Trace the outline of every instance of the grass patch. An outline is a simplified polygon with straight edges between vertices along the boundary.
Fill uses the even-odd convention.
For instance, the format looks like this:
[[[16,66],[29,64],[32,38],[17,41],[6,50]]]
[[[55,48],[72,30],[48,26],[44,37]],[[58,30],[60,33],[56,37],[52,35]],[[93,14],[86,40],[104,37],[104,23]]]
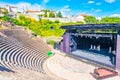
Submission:
[[[43,37],[43,39],[45,39],[48,45],[49,43],[50,45],[54,46],[54,43],[59,42],[61,41],[62,37],[48,36],[50,37]]]
[[[55,41],[51,40],[47,40],[47,44],[49,44],[53,46],[54,46]]]

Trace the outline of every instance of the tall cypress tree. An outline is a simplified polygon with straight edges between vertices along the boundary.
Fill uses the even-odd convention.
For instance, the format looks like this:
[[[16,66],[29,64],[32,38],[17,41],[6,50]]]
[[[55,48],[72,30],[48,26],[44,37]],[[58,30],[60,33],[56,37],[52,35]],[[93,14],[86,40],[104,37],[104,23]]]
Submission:
[[[58,17],[62,18],[63,17],[61,12],[59,11],[57,15]]]

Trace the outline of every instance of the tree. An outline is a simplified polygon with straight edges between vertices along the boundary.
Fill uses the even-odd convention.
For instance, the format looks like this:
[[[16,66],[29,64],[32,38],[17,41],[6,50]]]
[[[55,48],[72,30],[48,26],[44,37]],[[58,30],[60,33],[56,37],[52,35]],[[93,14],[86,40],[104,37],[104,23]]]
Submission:
[[[58,17],[62,18],[63,17],[61,12],[59,11],[57,15]]]
[[[100,23],[120,23],[120,18],[118,17],[106,17],[101,19]]]
[[[39,14],[38,16],[40,21],[41,19],[44,15],[43,14]]]
[[[0,6],[0,13],[5,14],[3,15],[7,15],[8,14],[8,10],[5,8],[1,8]]]
[[[20,15],[19,18],[19,19],[24,21],[25,20],[25,16],[24,15]]]
[[[8,14],[8,11],[5,7],[4,10],[3,14],[6,15]]]
[[[42,10],[45,14],[44,13],[44,17],[47,17],[49,15],[47,13],[51,11],[49,10]]]
[[[98,20],[93,16],[88,16],[84,18],[84,19],[87,24],[93,24],[98,23]]]
[[[53,21],[56,23],[60,23],[60,21],[58,20]]]
[[[2,8],[0,6],[0,15],[2,12]]]
[[[55,16],[54,12],[49,12],[49,17],[50,17],[54,18]]]
[[[47,17],[47,12],[45,12],[44,17]]]
[[[18,19],[18,23],[16,23],[23,26],[27,26],[32,22],[33,22],[35,21],[31,19],[33,18],[25,17],[24,15],[20,15]]]

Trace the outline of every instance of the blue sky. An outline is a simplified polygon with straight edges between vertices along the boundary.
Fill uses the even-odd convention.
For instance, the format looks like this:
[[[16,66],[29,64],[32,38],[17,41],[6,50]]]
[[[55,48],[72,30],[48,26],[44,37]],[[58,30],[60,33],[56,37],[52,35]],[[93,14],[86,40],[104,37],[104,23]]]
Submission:
[[[87,14],[88,14],[98,17],[113,16],[119,16],[120,18],[120,0],[0,0],[0,5],[3,6],[7,4],[15,6],[17,6],[19,10],[23,10],[23,8],[28,9],[37,9],[35,10],[44,9],[48,9],[58,11],[60,11],[64,14],[62,15],[68,16],[73,15],[84,14],[82,13]]]

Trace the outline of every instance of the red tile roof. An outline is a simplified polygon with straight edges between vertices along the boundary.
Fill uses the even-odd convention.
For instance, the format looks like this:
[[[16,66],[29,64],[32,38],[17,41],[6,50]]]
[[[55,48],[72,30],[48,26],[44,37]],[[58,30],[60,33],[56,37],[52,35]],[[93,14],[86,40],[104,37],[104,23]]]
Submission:
[[[79,14],[84,17],[86,17],[90,15],[84,14]]]
[[[26,10],[26,12],[39,12],[41,11],[35,10]]]

